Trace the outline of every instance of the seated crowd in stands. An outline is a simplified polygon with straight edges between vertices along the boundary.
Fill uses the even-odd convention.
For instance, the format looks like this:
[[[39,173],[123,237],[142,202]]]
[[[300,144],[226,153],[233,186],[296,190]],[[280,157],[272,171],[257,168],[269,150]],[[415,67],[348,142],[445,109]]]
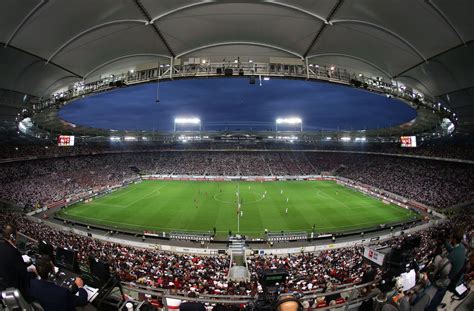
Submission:
[[[328,250],[317,253],[308,253],[294,254],[287,257],[251,255],[247,259],[247,265],[251,275],[250,282],[235,283],[226,279],[231,263],[228,255],[208,256],[200,256],[188,254],[175,254],[149,249],[144,249],[102,241],[54,229],[40,222],[33,221],[17,213],[7,212],[0,220],[1,227],[8,223],[15,224],[20,232],[38,241],[47,241],[55,247],[64,247],[77,250],[79,264],[87,265],[88,256],[107,261],[123,281],[130,282],[160,289],[175,289],[179,292],[187,293],[191,291],[209,294],[255,295],[261,288],[258,282],[258,272],[267,269],[284,268],[290,273],[284,291],[302,291],[327,290],[328,283],[337,286],[347,284],[360,283],[364,280],[363,247],[359,246]],[[415,251],[415,257],[418,263],[426,262],[436,251],[437,241],[433,234],[454,224],[463,227],[468,239],[472,241],[473,215],[466,213],[447,223],[425,229],[415,234],[422,236],[420,245]],[[405,237],[403,235],[387,241],[376,243],[373,247],[399,246]],[[378,268],[374,275],[381,275]]]
[[[52,157],[78,155],[87,155],[104,153],[125,152],[131,152],[169,150],[281,150],[286,151],[297,150],[324,150],[347,151],[360,151],[392,154],[459,159],[470,160],[474,160],[474,148],[470,148],[463,145],[443,144],[442,142],[435,145],[427,143],[421,145],[416,148],[404,148],[400,147],[400,143],[344,143],[328,141],[315,142],[311,143],[301,143],[295,142],[290,144],[281,142],[222,142],[203,142],[171,143],[163,144],[151,142],[123,142],[114,144],[106,143],[81,144],[73,147],[59,147],[55,144],[51,142],[46,145],[42,144],[20,145],[4,145],[0,146],[0,159],[9,159],[31,157]]]
[[[436,208],[444,208],[473,198],[474,180],[474,165],[455,162],[364,154],[322,152],[256,151],[164,151],[158,152],[114,153],[95,155],[15,161],[0,164],[0,199],[16,203],[27,210],[57,202],[75,194],[121,184],[125,180],[139,177],[136,168],[143,173],[158,174],[224,176],[257,176],[312,175],[326,173],[348,178],[356,182],[376,187]]]

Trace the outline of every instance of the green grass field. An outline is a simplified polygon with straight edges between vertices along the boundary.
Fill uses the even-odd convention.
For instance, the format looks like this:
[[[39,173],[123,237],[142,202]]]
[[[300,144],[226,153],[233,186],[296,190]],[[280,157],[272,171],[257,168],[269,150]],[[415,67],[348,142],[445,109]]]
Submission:
[[[136,231],[150,230],[162,232],[175,230],[198,231],[209,231],[216,227],[218,234],[222,236],[230,231],[237,233],[238,219],[240,223],[240,233],[255,236],[261,236],[264,230],[275,231],[311,231],[313,224],[320,233],[360,229],[412,219],[418,216],[409,210],[393,205],[389,205],[351,189],[341,186],[332,181],[288,181],[266,182],[150,181],[134,184],[88,203],[79,203],[61,211],[59,216],[87,223]],[[237,193],[240,197],[242,217],[238,217]]]

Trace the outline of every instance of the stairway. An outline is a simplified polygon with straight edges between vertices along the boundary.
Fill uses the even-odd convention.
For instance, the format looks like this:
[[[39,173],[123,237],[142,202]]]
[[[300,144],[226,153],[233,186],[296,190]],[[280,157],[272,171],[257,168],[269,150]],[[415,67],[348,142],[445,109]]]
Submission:
[[[231,243],[229,246],[229,249],[234,256],[237,255],[243,256],[245,253],[245,240],[239,237],[230,237],[229,239]]]
[[[250,274],[246,266],[245,253],[246,246],[245,245],[245,240],[238,236],[230,237],[229,240],[231,242],[229,246],[229,250],[231,257],[231,264],[235,261],[235,265],[230,267],[229,274],[229,279],[237,282],[244,281],[248,281],[250,277]]]

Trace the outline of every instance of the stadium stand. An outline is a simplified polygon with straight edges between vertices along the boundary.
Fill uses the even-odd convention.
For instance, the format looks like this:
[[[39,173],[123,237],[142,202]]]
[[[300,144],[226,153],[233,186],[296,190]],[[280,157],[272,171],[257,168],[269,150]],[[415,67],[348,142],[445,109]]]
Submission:
[[[444,208],[473,199],[474,174],[472,165],[456,162],[364,154],[318,152],[248,151],[166,151],[162,152],[112,153],[88,156],[63,157],[33,160],[21,160],[0,164],[0,199],[16,203],[21,207],[29,209],[50,204],[70,196],[93,189],[104,188],[120,184],[125,180],[140,176],[130,168],[136,166],[142,173],[182,175],[241,176],[292,176],[317,174],[328,172],[398,194],[435,208]],[[40,182],[48,179],[48,184]]]
[[[55,247],[66,247],[77,251],[79,262],[85,265],[90,255],[109,263],[120,276],[123,281],[146,285],[154,288],[167,289],[174,288],[185,293],[191,291],[210,294],[255,295],[258,291],[258,270],[284,268],[289,272],[290,276],[285,286],[285,291],[296,291],[305,292],[325,289],[328,283],[339,285],[359,283],[364,270],[363,259],[363,247],[353,247],[323,251],[319,253],[298,254],[287,256],[265,256],[255,255],[247,258],[247,265],[251,273],[251,282],[235,283],[227,279],[228,270],[231,265],[229,257],[225,255],[211,256],[182,255],[136,248],[124,245],[103,242],[93,239],[55,230],[44,224],[30,221],[27,217],[17,213],[7,212],[0,221],[2,227],[7,223],[15,223],[20,232],[38,241],[47,240]],[[450,222],[429,228],[418,233],[421,238],[420,245],[415,251],[417,263],[425,263],[437,252],[438,232],[454,225],[463,227],[466,234],[466,245],[472,245],[473,231],[473,215],[468,210],[451,219]],[[404,236],[374,244],[380,248],[391,246],[400,246]],[[375,274],[382,275],[379,268]]]
[[[434,144],[422,144],[416,148],[401,148],[399,143],[385,143],[381,144],[367,143],[355,143],[345,144],[328,142],[308,143],[294,143],[290,144],[273,142],[245,143],[240,144],[235,142],[231,143],[220,142],[216,143],[208,142],[190,142],[185,144],[179,143],[162,144],[150,142],[142,142],[138,143],[128,142],[117,144],[106,144],[102,143],[86,144],[66,148],[60,147],[53,143],[43,143],[39,144],[34,142],[27,145],[9,145],[7,144],[0,146],[0,159],[4,160],[19,158],[26,158],[43,157],[48,158],[62,156],[87,155],[114,152],[129,152],[148,151],[171,150],[233,150],[237,149],[242,150],[256,149],[275,150],[319,150],[352,151],[371,152],[400,155],[407,155],[453,159],[474,160],[474,153],[473,149],[460,144],[459,145],[451,143],[444,144],[441,142]]]

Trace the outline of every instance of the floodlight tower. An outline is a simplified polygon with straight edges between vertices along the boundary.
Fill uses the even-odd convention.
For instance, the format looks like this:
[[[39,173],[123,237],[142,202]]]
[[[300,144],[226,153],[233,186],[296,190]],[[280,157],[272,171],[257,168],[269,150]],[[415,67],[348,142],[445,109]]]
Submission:
[[[303,123],[301,118],[295,117],[290,117],[288,118],[277,118],[275,122],[275,128],[277,133],[278,131],[278,125],[284,124],[289,125],[299,125],[300,127],[300,132],[304,131],[303,130]]]
[[[195,125],[199,127],[199,132],[201,132],[201,121],[200,119],[195,117],[191,118],[178,117],[174,119],[174,132],[178,131],[177,130],[177,125],[184,124],[184,125],[186,124]]]

